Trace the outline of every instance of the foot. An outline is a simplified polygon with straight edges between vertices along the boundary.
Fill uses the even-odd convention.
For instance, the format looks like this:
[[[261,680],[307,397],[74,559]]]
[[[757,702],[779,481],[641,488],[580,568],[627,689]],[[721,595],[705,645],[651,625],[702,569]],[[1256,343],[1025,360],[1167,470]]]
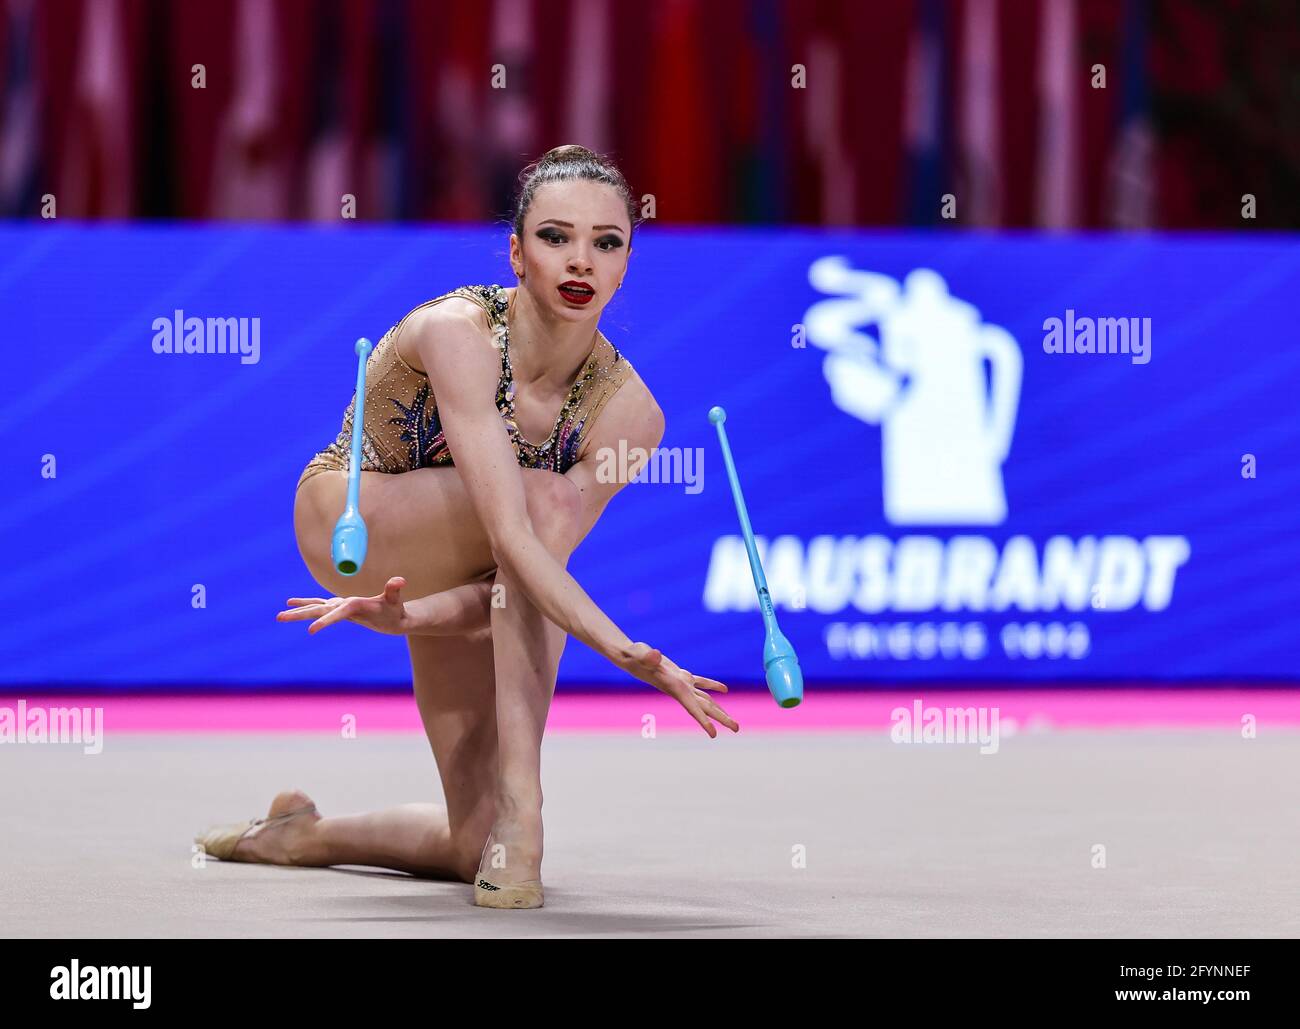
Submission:
[[[276,795],[267,813],[267,819],[305,808],[311,809],[296,816],[255,826],[237,843],[231,860],[282,865],[296,865],[305,863],[303,859],[309,852],[316,824],[322,819],[309,796],[299,790],[287,790]]]
[[[475,882],[476,903],[485,906],[534,907],[541,905],[541,864],[543,848],[543,830],[540,809],[523,813],[500,814],[485,845]]]

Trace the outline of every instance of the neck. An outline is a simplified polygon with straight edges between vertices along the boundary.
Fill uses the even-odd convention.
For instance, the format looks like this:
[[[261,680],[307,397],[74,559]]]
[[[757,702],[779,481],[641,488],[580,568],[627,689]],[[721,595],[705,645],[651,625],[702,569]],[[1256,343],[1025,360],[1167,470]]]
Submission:
[[[509,290],[510,304],[507,315],[510,332],[511,365],[516,384],[525,387],[536,386],[555,391],[567,390],[581,370],[597,341],[596,318],[576,323],[557,318],[538,308],[526,290],[515,286]]]

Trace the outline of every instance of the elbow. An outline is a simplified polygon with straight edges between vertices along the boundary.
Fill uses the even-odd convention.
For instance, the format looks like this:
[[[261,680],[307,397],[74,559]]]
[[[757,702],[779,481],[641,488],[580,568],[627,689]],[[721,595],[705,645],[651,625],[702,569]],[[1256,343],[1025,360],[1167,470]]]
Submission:
[[[541,473],[529,482],[527,497],[527,511],[494,520],[488,531],[492,552],[497,566],[513,571],[521,551],[535,546],[558,560],[565,560],[576,546],[583,533],[584,506],[581,491],[575,483],[564,475]]]
[[[525,521],[516,521],[492,526],[488,534],[491,553],[496,566],[509,572],[513,571],[519,547],[523,541],[532,535],[531,526]]]
[[[584,534],[584,502],[580,488],[569,478],[561,474],[539,473],[528,482],[526,511],[498,519],[489,531],[492,549],[499,567],[517,560],[521,548],[539,548],[558,560],[566,559]]]
[[[492,559],[497,568],[507,571],[511,571],[512,559],[512,549],[508,542],[505,538],[493,538],[490,543]]]

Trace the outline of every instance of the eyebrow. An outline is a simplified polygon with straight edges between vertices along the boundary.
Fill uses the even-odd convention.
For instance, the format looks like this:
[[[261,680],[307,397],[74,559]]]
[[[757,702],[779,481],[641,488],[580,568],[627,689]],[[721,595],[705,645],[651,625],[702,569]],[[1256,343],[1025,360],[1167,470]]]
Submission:
[[[575,227],[570,223],[555,219],[548,219],[539,223],[539,225],[552,224],[568,228]],[[592,227],[593,231],[608,230],[614,230],[620,232],[624,232],[618,225],[596,225]]]

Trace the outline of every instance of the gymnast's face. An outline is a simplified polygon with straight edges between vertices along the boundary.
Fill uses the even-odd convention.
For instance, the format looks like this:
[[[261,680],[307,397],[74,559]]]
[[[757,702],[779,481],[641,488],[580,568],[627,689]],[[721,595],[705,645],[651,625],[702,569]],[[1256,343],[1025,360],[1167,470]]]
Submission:
[[[511,265],[538,308],[553,312],[557,317],[572,321],[583,321],[599,315],[624,278],[631,249],[629,243],[630,227],[625,206],[612,186],[589,181],[548,183],[538,189],[524,220],[524,239],[511,235]],[[588,298],[559,288],[570,281],[588,285],[594,293]]]

